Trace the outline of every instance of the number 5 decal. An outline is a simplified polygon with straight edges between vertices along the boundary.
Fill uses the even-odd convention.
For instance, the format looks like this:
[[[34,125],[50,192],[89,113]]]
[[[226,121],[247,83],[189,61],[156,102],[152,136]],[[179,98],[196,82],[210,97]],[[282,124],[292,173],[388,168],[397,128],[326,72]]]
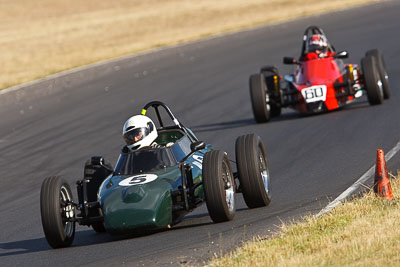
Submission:
[[[158,176],[154,174],[145,174],[141,175],[137,175],[129,177],[123,180],[118,184],[121,186],[129,186],[145,184],[153,181],[157,179]]]

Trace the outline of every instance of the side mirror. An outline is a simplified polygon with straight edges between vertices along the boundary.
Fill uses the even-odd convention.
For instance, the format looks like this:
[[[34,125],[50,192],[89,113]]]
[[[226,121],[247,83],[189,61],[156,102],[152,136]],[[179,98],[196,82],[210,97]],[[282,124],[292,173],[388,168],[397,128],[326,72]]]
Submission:
[[[286,64],[299,64],[297,60],[295,58],[289,57],[284,57],[283,59],[283,63]]]
[[[339,52],[333,57],[341,59],[344,58],[348,58],[349,56],[348,52],[346,51],[343,51]]]
[[[205,147],[205,143],[202,141],[199,141],[192,143],[190,146],[192,152],[193,152],[204,149]]]

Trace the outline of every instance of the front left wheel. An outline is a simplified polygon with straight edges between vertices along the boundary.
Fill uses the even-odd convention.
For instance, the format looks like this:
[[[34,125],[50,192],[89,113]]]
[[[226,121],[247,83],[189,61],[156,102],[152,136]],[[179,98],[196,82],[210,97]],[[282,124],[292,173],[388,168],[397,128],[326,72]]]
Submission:
[[[205,154],[203,161],[203,185],[207,208],[210,216],[214,222],[218,223],[232,220],[235,214],[236,210],[235,191],[235,187],[233,175],[227,155],[223,151],[213,150]]]
[[[40,203],[42,224],[46,239],[51,247],[56,248],[69,247],[73,241],[75,233],[75,210],[72,204],[72,193],[69,185],[63,178],[56,176],[52,176],[45,179],[42,184],[40,196]]]

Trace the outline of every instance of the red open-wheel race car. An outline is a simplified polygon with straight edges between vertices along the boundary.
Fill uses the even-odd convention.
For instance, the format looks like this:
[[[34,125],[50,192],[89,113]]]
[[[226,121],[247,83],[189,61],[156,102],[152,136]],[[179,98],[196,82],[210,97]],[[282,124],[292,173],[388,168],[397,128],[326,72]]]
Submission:
[[[390,95],[388,77],[382,53],[377,49],[369,50],[361,61],[360,67],[356,64],[344,64],[341,59],[349,57],[347,51],[336,52],[333,46],[328,43],[326,36],[322,29],[316,26],[310,26],[305,30],[301,54],[299,59],[284,57],[283,64],[296,64],[295,73],[282,77],[275,66],[263,66],[259,73],[250,76],[250,94],[255,120],[260,123],[269,121],[271,117],[280,116],[282,107],[290,107],[304,114],[318,113],[337,109],[359,97],[366,95],[371,105],[382,104],[384,99],[388,99]]]

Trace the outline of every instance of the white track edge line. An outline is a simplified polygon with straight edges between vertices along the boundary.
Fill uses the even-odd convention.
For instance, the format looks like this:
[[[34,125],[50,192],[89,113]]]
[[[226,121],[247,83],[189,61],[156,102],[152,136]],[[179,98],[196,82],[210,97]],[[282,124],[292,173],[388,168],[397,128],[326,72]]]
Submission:
[[[375,166],[374,165],[366,172],[352,185],[334,200],[331,202],[315,216],[318,217],[332,210],[333,209],[341,203],[348,197],[353,193],[374,174],[375,170]],[[400,149],[400,139],[395,146],[386,154],[385,159],[386,162],[390,160]]]

